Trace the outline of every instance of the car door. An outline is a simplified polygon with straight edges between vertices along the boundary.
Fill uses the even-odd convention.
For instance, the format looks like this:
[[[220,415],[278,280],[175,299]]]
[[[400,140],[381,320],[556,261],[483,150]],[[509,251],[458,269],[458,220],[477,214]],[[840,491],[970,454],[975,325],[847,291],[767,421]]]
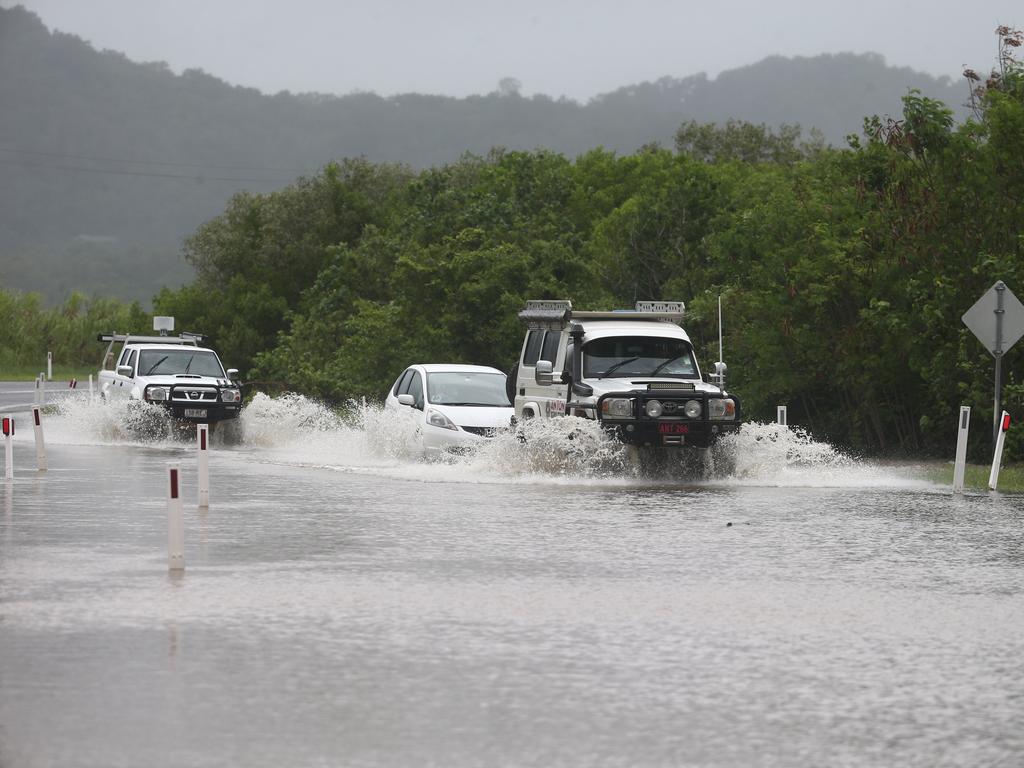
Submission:
[[[523,365],[526,376],[522,386],[523,394],[517,396],[517,400],[536,402],[541,410],[540,416],[564,415],[567,392],[567,386],[560,382],[562,369],[569,363],[565,358],[565,343],[568,337],[566,332],[556,329],[550,329],[542,332],[534,331],[530,333],[543,333],[543,337],[536,339],[528,339],[524,349]],[[552,363],[555,383],[549,386],[538,385],[533,377],[537,360],[545,360]]]
[[[117,398],[126,398],[129,396],[133,386],[137,360],[137,349],[126,347],[122,352],[114,371],[108,394]],[[118,371],[123,366],[128,366],[131,370],[131,374],[127,376]]]

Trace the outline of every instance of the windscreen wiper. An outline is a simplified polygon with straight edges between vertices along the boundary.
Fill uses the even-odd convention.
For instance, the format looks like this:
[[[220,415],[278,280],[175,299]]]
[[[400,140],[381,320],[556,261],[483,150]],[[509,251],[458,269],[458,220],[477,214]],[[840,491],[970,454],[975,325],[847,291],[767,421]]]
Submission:
[[[168,356],[161,357],[153,366],[151,366],[145,375],[147,376],[152,375],[155,369],[168,359]]]
[[[613,365],[597,377],[599,379],[607,377],[613,372],[626,365],[639,359],[639,355],[635,357],[627,358]]]
[[[653,371],[649,375],[653,376],[657,374],[664,368],[670,364],[684,357],[684,355],[678,355],[678,356],[671,358],[667,360],[655,367]]]

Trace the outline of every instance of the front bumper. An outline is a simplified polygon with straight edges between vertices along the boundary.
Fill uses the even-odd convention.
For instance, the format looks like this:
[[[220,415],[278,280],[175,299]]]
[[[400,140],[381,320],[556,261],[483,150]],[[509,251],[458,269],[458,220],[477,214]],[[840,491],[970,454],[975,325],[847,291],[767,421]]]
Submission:
[[[186,406],[173,403],[158,403],[165,407],[172,417],[179,420],[201,423],[209,423],[238,418],[241,408],[241,403],[205,404],[201,406],[195,405]]]
[[[425,455],[436,457],[448,453],[465,453],[480,445],[497,431],[494,429],[476,428],[471,432],[463,428],[456,430],[445,429],[426,424],[423,429],[423,447]]]
[[[208,383],[188,383],[190,384],[152,385],[146,388],[147,401],[165,408],[173,419],[197,423],[211,423],[238,418],[242,405],[241,401],[224,401],[222,397],[225,390],[238,390],[237,386],[225,386]],[[164,400],[148,400],[149,392],[154,389],[165,389],[169,397]]]
[[[603,401],[609,398],[626,398],[634,401],[632,416],[618,419],[601,419],[602,426],[622,442],[630,445],[671,448],[691,447],[708,448],[722,435],[737,431],[741,425],[741,409],[739,399],[734,395],[728,395],[736,404],[735,417],[729,420],[707,419],[709,400],[714,399],[704,392],[659,390],[655,391],[632,391],[603,394],[598,400],[595,413],[601,414]],[[678,415],[653,418],[646,415],[646,402],[655,399],[662,403],[671,402],[676,405],[675,411]],[[696,400],[701,403],[701,417],[691,419],[682,414],[682,402]]]

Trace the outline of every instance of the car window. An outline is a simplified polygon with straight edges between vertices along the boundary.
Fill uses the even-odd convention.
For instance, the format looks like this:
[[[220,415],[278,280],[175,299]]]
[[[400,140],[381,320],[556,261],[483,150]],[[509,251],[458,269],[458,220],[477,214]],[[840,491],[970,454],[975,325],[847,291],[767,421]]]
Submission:
[[[511,407],[505,386],[506,378],[504,374],[485,372],[470,371],[466,372],[430,372],[427,377],[428,402],[439,405],[495,407]]]
[[[408,393],[414,397],[414,406],[422,411],[424,404],[424,396],[422,379],[418,371],[414,371],[408,389]]]
[[[538,330],[531,330],[528,334],[523,357],[523,365],[533,366],[539,358],[544,335],[544,331]]]
[[[129,355],[133,350],[127,347],[124,347],[118,360],[117,366],[125,365],[129,364],[127,362]]]
[[[410,368],[404,372],[400,380],[398,390],[396,394],[408,394],[413,377],[414,370]]]
[[[196,375],[223,378],[225,375],[218,359],[212,351],[185,347],[179,349],[143,349],[139,355],[138,368],[139,374],[144,376],[157,375]]]
[[[132,368],[132,377],[135,373],[136,350],[132,350],[127,360],[124,364]]]
[[[397,379],[391,392],[396,396],[402,392],[407,391],[408,383],[411,379],[411,369],[406,369]],[[402,388],[403,384],[405,387],[404,391]]]
[[[697,368],[690,343],[680,339],[657,337],[608,337],[589,342],[583,346],[584,377],[622,376],[653,376],[683,378],[697,378]]]
[[[555,365],[561,336],[561,331],[548,331],[545,336],[541,353],[540,359],[548,361]]]

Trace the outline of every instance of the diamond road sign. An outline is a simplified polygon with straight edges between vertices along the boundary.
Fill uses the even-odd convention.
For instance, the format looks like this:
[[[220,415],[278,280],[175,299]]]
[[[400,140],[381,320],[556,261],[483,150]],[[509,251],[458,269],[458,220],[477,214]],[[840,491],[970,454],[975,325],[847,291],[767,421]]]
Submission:
[[[1006,353],[1024,334],[1024,306],[1004,283],[999,281],[982,296],[961,318],[964,323],[986,347],[993,355]],[[1002,295],[1002,318],[1000,338],[997,338],[997,323],[1000,291]]]

